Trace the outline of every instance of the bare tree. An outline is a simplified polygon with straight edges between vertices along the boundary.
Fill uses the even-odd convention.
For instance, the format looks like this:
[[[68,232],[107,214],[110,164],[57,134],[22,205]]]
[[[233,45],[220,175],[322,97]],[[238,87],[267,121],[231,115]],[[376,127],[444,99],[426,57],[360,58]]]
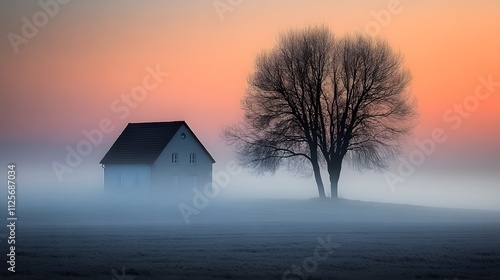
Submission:
[[[415,107],[410,98],[408,88],[411,78],[409,71],[404,67],[401,55],[394,53],[386,42],[358,34],[356,35],[347,35],[335,42],[333,51],[331,55],[331,66],[329,74],[330,82],[327,89],[323,90],[321,124],[318,131],[319,148],[325,159],[330,179],[332,199],[338,197],[338,184],[343,160],[347,157],[354,166],[360,168],[384,169],[391,158],[398,154],[400,145],[412,128],[412,120],[415,115]]]
[[[332,198],[337,198],[337,187],[343,160],[347,156],[356,167],[383,168],[386,161],[397,153],[398,143],[409,130],[408,120],[413,116],[413,106],[409,101],[406,89],[410,79],[409,73],[402,65],[402,58],[391,51],[387,43],[359,35],[335,39],[327,27],[322,26],[287,32],[280,36],[274,49],[259,55],[255,63],[255,70],[248,79],[249,87],[242,102],[245,113],[243,123],[227,128],[224,132],[225,139],[236,146],[239,160],[242,165],[261,172],[269,171],[274,172],[286,162],[290,169],[301,168],[304,163],[311,163],[320,198],[326,197],[321,176],[321,166],[326,165],[330,178]]]

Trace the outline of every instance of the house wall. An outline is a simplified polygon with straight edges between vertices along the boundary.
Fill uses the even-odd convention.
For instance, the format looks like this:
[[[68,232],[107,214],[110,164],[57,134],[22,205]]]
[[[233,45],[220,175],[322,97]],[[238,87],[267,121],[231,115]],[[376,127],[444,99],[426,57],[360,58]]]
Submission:
[[[192,194],[192,190],[195,186],[201,189],[206,185],[212,182],[212,162],[211,158],[187,127],[184,124],[176,133],[167,146],[162,152],[152,166],[153,189],[170,192],[177,194]],[[190,164],[189,160],[191,152],[196,154],[196,164]],[[178,164],[172,164],[172,153],[178,153]],[[186,135],[185,139],[181,139],[182,132]]]
[[[106,191],[117,190],[143,190],[151,188],[151,166],[146,164],[106,164],[104,170],[104,182]]]

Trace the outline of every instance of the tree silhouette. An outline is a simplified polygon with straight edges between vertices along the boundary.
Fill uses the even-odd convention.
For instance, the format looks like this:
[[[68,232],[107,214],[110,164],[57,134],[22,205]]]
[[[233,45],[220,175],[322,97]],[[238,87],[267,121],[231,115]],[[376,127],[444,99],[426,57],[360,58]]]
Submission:
[[[275,49],[263,52],[256,58],[254,71],[248,78],[249,87],[242,101],[244,116],[243,122],[238,125],[228,127],[223,133],[227,143],[235,145],[240,163],[259,172],[275,171],[285,163],[292,170],[301,168],[306,162],[311,164],[320,197],[326,197],[321,176],[321,166],[326,166],[329,175],[332,198],[338,198],[338,181],[345,158],[357,168],[383,169],[389,160],[398,153],[398,148],[411,128],[411,121],[415,114],[414,104],[410,100],[408,87],[411,77],[408,70],[404,68],[402,57],[392,51],[386,42],[359,34],[335,38],[327,27],[322,26],[287,32],[279,36]]]

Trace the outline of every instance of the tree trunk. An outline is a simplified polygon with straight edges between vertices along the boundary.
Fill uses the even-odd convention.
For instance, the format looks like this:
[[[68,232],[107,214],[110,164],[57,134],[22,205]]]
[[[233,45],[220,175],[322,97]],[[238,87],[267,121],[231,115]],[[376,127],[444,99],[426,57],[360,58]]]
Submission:
[[[319,197],[323,199],[326,198],[323,182],[321,177],[321,173],[319,165],[317,162],[313,163],[312,163],[314,175],[317,186],[318,187]]]
[[[329,177],[330,181],[331,193],[331,199],[335,199],[334,200],[338,199],[338,182],[340,178],[341,169],[342,165],[342,160],[341,158],[339,159],[334,159],[328,166]]]

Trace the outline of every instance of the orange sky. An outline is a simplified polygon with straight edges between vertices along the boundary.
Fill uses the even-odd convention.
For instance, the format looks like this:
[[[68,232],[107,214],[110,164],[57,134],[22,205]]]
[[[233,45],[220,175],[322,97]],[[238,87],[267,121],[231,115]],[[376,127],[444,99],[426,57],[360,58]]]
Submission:
[[[412,91],[419,103],[420,120],[415,132],[416,139],[427,137],[438,126],[449,134],[449,140],[439,154],[444,158],[465,151],[485,149],[484,156],[500,156],[498,128],[500,124],[500,87],[467,118],[459,129],[452,130],[442,114],[474,93],[481,77],[492,76],[494,81],[500,81],[500,1],[399,1],[398,13],[391,13],[388,5],[394,1],[243,1],[220,16],[213,6],[213,1],[72,1],[59,7],[59,11],[25,44],[21,44],[16,54],[7,36],[10,32],[21,34],[23,16],[29,19],[42,8],[34,1],[1,1],[0,6],[0,31],[4,35],[0,45],[1,70],[0,83],[0,123],[3,132],[0,137],[1,151],[10,158],[2,158],[2,162],[21,157],[26,153],[44,155],[37,162],[44,166],[64,155],[64,145],[75,145],[82,138],[81,129],[94,129],[102,118],[111,118],[117,128],[95,151],[92,160],[101,157],[127,122],[176,120],[185,119],[217,158],[227,149],[218,136],[224,125],[236,123],[241,115],[239,104],[246,87],[246,78],[252,69],[253,61],[259,51],[272,47],[277,34],[288,29],[324,23],[337,35],[376,25],[380,28],[379,36],[386,38],[394,49],[402,53],[413,76]],[[110,108],[112,102],[141,83],[147,68],[157,66],[170,75],[122,121]],[[391,15],[382,22],[377,22],[377,14]]]

